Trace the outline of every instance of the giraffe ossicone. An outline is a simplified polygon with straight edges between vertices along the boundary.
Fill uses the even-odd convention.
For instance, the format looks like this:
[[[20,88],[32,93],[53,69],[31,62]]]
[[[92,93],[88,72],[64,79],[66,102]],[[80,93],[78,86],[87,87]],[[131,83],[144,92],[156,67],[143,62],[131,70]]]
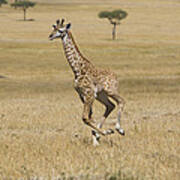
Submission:
[[[86,58],[82,55],[74,39],[70,30],[72,23],[64,24],[64,19],[60,20],[57,20],[55,25],[53,25],[53,30],[49,36],[49,39],[52,40],[60,38],[62,41],[65,55],[70,66],[74,74],[74,87],[78,94],[84,106],[83,111],[82,119],[85,124],[92,128],[93,142],[94,146],[99,144],[100,135],[106,136],[115,132],[111,129],[106,130],[102,129],[104,123],[106,119],[109,115],[114,109],[116,105],[111,101],[114,100],[117,104],[118,109],[118,113],[117,122],[115,128],[119,134],[124,135],[125,131],[121,128],[120,124],[122,111],[124,106],[125,102],[119,95],[118,90],[118,82],[117,77],[113,72],[109,71],[103,69],[97,68]],[[93,122],[92,117],[93,112],[92,108],[94,100],[96,100],[103,104],[106,108],[106,109],[101,121],[98,126]]]

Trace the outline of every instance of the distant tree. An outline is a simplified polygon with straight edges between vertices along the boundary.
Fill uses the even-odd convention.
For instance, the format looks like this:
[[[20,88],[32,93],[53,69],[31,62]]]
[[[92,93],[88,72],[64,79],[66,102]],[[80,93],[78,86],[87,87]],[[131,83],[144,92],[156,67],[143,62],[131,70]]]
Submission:
[[[0,6],[1,8],[2,4],[7,4],[7,1],[5,0],[0,0]]]
[[[22,8],[22,9],[24,13],[24,21],[26,21],[26,12],[29,7],[34,7],[36,4],[37,3],[26,0],[19,1],[19,0],[18,1],[16,0],[15,2],[10,5],[13,7],[18,8]]]
[[[18,0],[14,0],[14,3],[18,2]],[[18,7],[15,6],[14,8],[16,9]]]
[[[127,17],[128,13],[126,11],[119,9],[118,10],[110,11],[112,12],[108,11],[103,11],[98,14],[99,18],[107,18],[109,20],[110,24],[114,25],[113,26],[112,33],[112,38],[113,40],[116,39],[116,26],[119,25],[120,25],[120,21],[125,18]]]

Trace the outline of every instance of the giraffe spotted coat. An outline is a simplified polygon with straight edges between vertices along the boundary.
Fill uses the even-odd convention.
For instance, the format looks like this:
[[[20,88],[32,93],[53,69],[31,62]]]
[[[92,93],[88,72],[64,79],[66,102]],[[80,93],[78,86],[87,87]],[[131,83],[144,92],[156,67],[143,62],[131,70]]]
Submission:
[[[124,100],[119,96],[118,91],[118,81],[116,75],[112,72],[108,70],[97,68],[87,59],[82,55],[78,48],[70,31],[71,24],[64,25],[64,19],[61,20],[63,21],[57,20],[55,25],[53,25],[53,30],[49,37],[50,41],[51,40],[59,38],[62,39],[65,55],[70,66],[74,74],[74,86],[80,97],[80,98],[84,105],[82,118],[85,124],[86,124],[92,128],[93,141],[94,145],[99,145],[99,140],[100,134],[104,136],[115,132],[111,129],[107,130],[103,130],[102,127],[106,119],[113,110],[115,108],[115,104],[110,100],[113,99],[117,103],[118,109],[118,115],[117,122],[115,128],[119,134],[123,135],[125,134],[124,130],[120,126],[121,115],[123,108],[124,104]],[[101,121],[98,125],[94,124],[92,117],[92,113],[93,115],[92,109],[93,103],[95,99],[104,105],[105,105],[106,109]]]

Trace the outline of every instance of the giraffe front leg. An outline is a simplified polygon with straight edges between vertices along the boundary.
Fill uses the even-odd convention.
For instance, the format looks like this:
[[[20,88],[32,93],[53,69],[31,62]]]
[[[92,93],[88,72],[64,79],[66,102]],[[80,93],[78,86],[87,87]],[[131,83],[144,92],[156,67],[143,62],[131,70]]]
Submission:
[[[75,89],[77,92],[79,96],[82,103],[84,104],[85,102],[84,98],[85,100],[85,98],[82,93],[78,88],[75,88]],[[93,114],[92,107],[91,105],[90,110],[88,116],[88,118],[92,121],[93,121],[92,114]]]
[[[93,103],[84,103],[84,106],[83,115],[82,119],[85,124],[89,126],[94,130],[98,132],[100,134],[104,136],[107,135],[105,133],[95,126],[91,120],[90,118],[89,120],[89,115],[92,104]]]

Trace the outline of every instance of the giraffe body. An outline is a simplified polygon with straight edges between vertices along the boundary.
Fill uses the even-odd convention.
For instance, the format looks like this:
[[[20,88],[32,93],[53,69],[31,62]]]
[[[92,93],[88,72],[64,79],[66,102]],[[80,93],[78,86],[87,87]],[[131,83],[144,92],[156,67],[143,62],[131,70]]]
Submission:
[[[106,119],[111,112],[115,107],[114,103],[109,99],[109,97],[116,101],[119,108],[118,116],[118,120],[116,124],[116,129],[120,134],[124,135],[124,130],[120,127],[120,123],[121,113],[123,109],[124,104],[124,100],[118,95],[118,81],[116,75],[110,71],[102,69],[97,68],[88,60],[82,55],[77,46],[73,38],[72,33],[69,31],[70,27],[70,23],[65,26],[63,24],[64,20],[63,19],[60,25],[60,21],[57,21],[57,25],[52,27],[55,28],[49,37],[52,40],[56,38],[61,38],[63,43],[64,52],[70,66],[74,74],[74,87],[78,94],[79,94],[80,98],[84,105],[84,108],[82,118],[85,124],[89,125],[92,129],[93,139],[94,145],[99,144],[99,134],[104,135],[111,134],[115,131],[111,130],[102,130],[102,127]],[[96,126],[92,119],[92,109],[93,103],[95,99],[102,103],[102,104],[106,106],[106,110],[102,118],[102,121]]]

